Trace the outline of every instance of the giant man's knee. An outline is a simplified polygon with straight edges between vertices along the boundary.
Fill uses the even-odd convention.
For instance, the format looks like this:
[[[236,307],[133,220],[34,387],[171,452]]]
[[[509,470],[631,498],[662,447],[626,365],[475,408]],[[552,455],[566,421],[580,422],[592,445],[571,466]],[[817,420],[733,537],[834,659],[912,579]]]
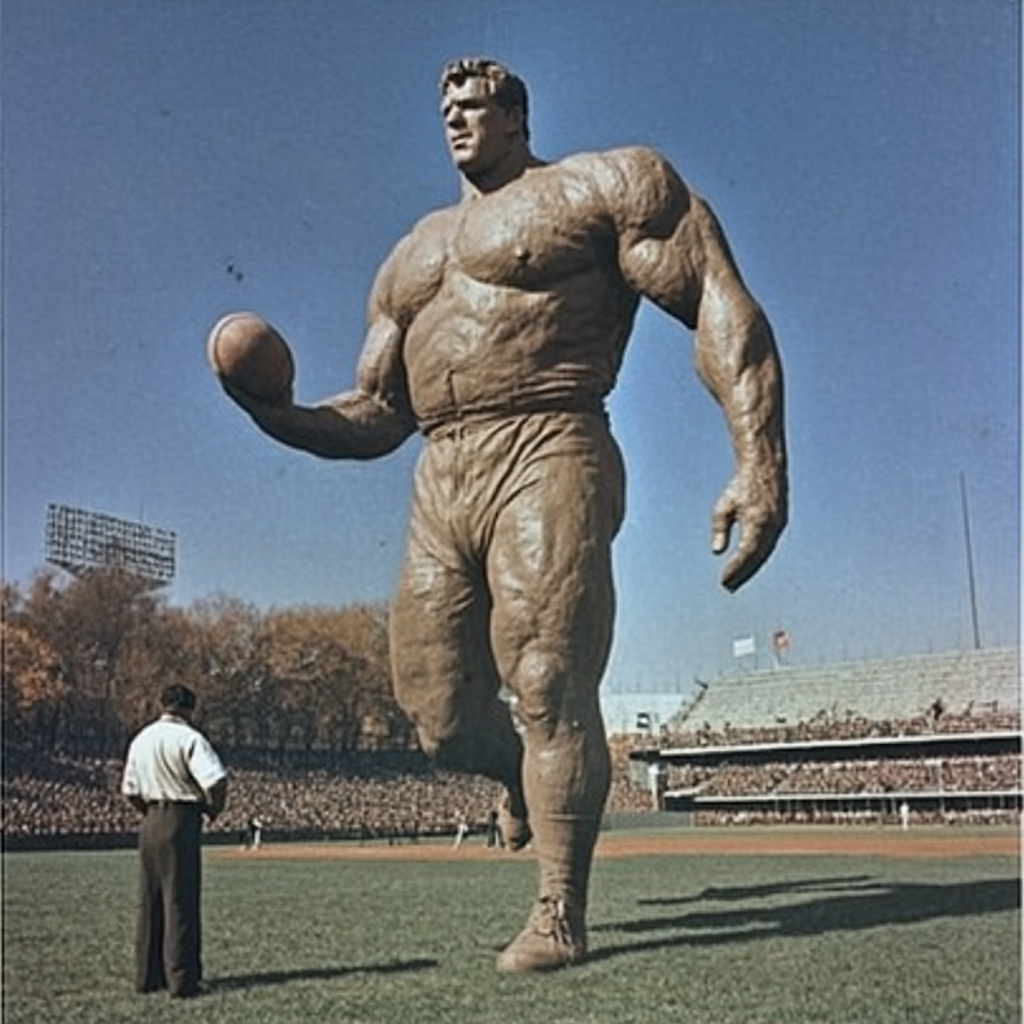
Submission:
[[[534,648],[523,653],[516,666],[511,686],[516,696],[515,717],[525,732],[542,740],[550,740],[559,732],[588,731],[598,724],[597,688],[599,679],[579,670],[579,666],[573,671],[566,657]]]

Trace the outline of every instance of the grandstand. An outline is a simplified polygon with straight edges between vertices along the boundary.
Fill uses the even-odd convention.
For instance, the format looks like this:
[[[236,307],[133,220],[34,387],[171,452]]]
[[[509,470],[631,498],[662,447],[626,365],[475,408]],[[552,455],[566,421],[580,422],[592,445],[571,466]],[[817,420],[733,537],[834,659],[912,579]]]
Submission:
[[[902,658],[840,663],[811,669],[780,669],[747,673],[708,684],[693,702],[669,723],[673,733],[768,729],[820,720],[864,719],[874,722],[906,721],[931,714],[938,706],[951,715],[992,717],[996,713],[1020,714],[1020,655],[1016,647],[989,650],[963,651]]]
[[[1021,808],[1021,741],[1018,649],[946,654],[744,675],[711,683],[696,701],[673,716],[649,694],[623,694],[622,731],[611,736],[615,777],[605,819],[653,824],[852,823],[900,822],[904,803],[914,822],[1019,823]],[[438,771],[417,751],[350,752],[323,765],[253,761],[223,745],[232,778],[229,808],[208,831],[208,841],[237,842],[251,812],[265,818],[270,839],[376,838],[397,839],[450,834],[463,816],[481,830],[498,795],[493,783]],[[126,845],[135,843],[135,813],[118,793],[122,760],[84,758],[59,751],[7,745],[4,750],[0,843],[5,849]]]
[[[751,673],[711,684],[671,722],[658,747],[640,745],[630,753],[634,783],[650,785],[658,807],[691,815],[694,823],[893,821],[902,810],[918,821],[1019,822],[1022,801],[1021,776],[1020,660],[1018,649],[998,649],[844,664],[818,669]]]

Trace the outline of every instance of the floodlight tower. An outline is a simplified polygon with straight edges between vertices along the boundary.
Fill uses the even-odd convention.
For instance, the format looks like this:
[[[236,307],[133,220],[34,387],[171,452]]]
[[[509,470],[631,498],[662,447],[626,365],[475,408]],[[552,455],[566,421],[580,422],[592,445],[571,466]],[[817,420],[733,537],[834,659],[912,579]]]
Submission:
[[[51,503],[47,509],[45,555],[48,562],[78,577],[98,568],[119,568],[156,587],[166,586],[173,580],[176,566],[176,536],[173,532],[83,509]]]

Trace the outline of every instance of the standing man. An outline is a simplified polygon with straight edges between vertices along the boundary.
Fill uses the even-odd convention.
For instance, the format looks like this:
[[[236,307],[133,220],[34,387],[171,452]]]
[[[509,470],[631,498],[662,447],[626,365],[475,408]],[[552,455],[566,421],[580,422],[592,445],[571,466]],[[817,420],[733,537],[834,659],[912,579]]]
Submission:
[[[611,644],[614,610],[610,549],[624,513],[624,470],[603,406],[614,384],[641,296],[649,299],[694,332],[696,369],[725,414],[735,456],[735,471],[711,517],[711,548],[725,553],[735,527],[741,535],[721,578],[731,592],[747,581],[770,555],[787,521],[787,477],[781,368],[769,323],[742,281],[711,209],[649,148],[626,148],[543,163],[530,150],[527,94],[523,82],[494,61],[470,58],[449,64],[441,78],[441,112],[453,161],[462,178],[461,202],[429,214],[390,252],[373,285],[355,387],[314,407],[256,400],[224,381],[225,388],[268,435],[324,458],[373,458],[393,451],[418,429],[426,438],[416,473],[407,555],[390,617],[395,696],[417,726],[421,746],[440,766],[479,773],[505,784],[501,826],[507,845],[518,850],[532,838],[539,866],[539,897],[523,931],[497,958],[499,971],[549,970],[580,962],[586,953],[585,915],[591,862],[611,775],[598,691]],[[514,694],[515,719],[501,692]]]
[[[460,848],[470,831],[468,823],[464,814],[460,814],[456,828],[456,832],[453,844],[454,848]]]
[[[261,846],[263,823],[258,815],[252,815],[248,820],[248,845],[250,849],[259,850]]]
[[[139,839],[140,867],[140,895],[136,950],[136,988],[141,994],[168,988],[172,997],[187,998],[197,995],[201,973],[200,881],[201,877],[200,840],[204,814],[212,821],[224,807],[227,788],[226,771],[209,741],[191,724],[196,702],[194,693],[184,685],[170,685],[161,694],[162,715],[138,734],[129,746],[121,791],[143,815]]]
[[[491,849],[498,848],[504,845],[502,841],[497,809],[492,809],[488,815],[486,829],[486,846]]]

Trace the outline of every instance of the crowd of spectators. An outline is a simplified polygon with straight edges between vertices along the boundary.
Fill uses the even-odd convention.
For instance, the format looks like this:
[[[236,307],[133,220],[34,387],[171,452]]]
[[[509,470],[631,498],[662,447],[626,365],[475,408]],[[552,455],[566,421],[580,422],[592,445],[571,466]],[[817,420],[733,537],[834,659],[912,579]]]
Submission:
[[[265,838],[405,839],[452,834],[463,819],[473,832],[483,832],[500,795],[499,785],[478,777],[434,770],[420,755],[351,754],[330,768],[235,767],[228,756],[230,787],[227,809],[208,829],[212,833],[245,836],[250,817],[262,820]],[[5,751],[2,828],[5,839],[36,837],[81,837],[134,834],[139,815],[119,793],[123,764],[119,759],[79,758]],[[650,810],[650,795],[630,785],[627,773],[622,772],[611,805],[620,810]]]
[[[695,814],[695,823],[699,826],[766,825],[800,825],[804,824],[854,826],[876,825],[882,820],[893,824],[899,819],[896,813],[881,815],[875,810],[850,806],[846,808],[814,808],[810,809],[765,807],[740,811],[720,810],[701,810]],[[1020,811],[994,806],[957,809],[926,809],[916,808],[908,812],[908,821],[916,827],[922,825],[1019,825]]]
[[[454,833],[460,820],[465,820],[473,830],[483,830],[500,793],[498,785],[477,777],[434,771],[427,767],[417,771],[378,767],[368,757],[358,770],[285,772],[264,770],[236,770],[231,775],[231,805],[215,827],[228,830],[241,828],[249,815],[259,814],[269,835],[275,834],[397,839]]]
[[[210,832],[245,834],[249,818],[256,816],[263,822],[265,835],[355,838],[395,838],[443,834],[454,831],[460,818],[482,829],[499,795],[497,784],[471,777],[436,771],[407,757],[399,767],[371,755],[351,755],[336,769],[239,768],[229,764],[230,788],[227,810],[208,827]],[[90,835],[128,833],[137,829],[138,815],[119,793],[123,763],[116,759],[88,759],[38,755],[22,756],[7,754],[3,783],[3,832],[5,837]]]
[[[228,809],[210,828],[224,838],[245,835],[249,818],[260,817],[266,838],[334,838],[399,840],[453,834],[462,819],[475,831],[483,832],[499,795],[499,786],[486,780],[434,770],[420,754],[350,754],[328,767],[289,768],[248,763],[226,756],[231,777]],[[1021,791],[1021,760],[1018,754],[992,757],[899,758],[821,763],[780,761],[761,765],[725,764],[715,768],[673,765],[661,783],[671,790],[692,790],[710,796]],[[130,835],[137,829],[137,814],[120,795],[121,760],[36,754],[9,748],[4,752],[2,833],[6,843],[20,839]],[[857,719],[815,721],[784,729],[684,733],[661,739],[661,746],[700,746],[917,735],[927,731],[995,731],[1020,728],[1019,714],[996,719],[938,714],[909,722],[878,723]],[[649,780],[629,759],[630,750],[651,745],[650,737],[632,736],[612,738],[613,781],[607,812],[651,811],[656,806]],[[701,820],[719,820],[721,815],[702,812]]]
[[[136,828],[138,815],[119,793],[123,763],[104,759],[83,759],[44,755],[25,755],[9,747],[4,750],[3,799],[3,834],[5,838],[24,837],[116,834]]]
[[[735,728],[727,724],[719,731],[707,725],[691,726],[688,717],[679,728],[666,727],[659,740],[662,746],[690,747],[703,746],[725,746],[759,743],[792,743],[920,736],[934,734],[961,734],[975,732],[1020,731],[1020,711],[990,709],[982,705],[969,704],[963,710],[952,712],[938,701],[915,718],[879,721],[856,715],[840,715],[824,710],[810,720],[792,724],[780,723],[773,727],[749,728]],[[634,746],[647,746],[650,741],[638,733],[634,738]]]
[[[822,762],[776,762],[758,765],[728,764],[714,768],[695,766],[673,766],[669,769],[667,782],[670,789],[697,790],[707,796],[743,796],[777,794],[871,794],[929,792],[959,792],[964,793],[1020,790],[1021,781],[1021,759],[1017,754],[979,757],[948,757],[940,759],[903,758]]]
[[[733,810],[698,810],[697,824],[805,823],[861,824],[878,820],[880,812],[853,798],[848,807],[837,807],[832,799],[820,804],[785,801],[786,796],[867,797],[903,794],[913,802],[909,817],[916,823],[1018,823],[1022,768],[1020,754],[928,757],[913,756],[825,761],[791,760],[782,752],[777,760],[757,764],[729,762],[713,767],[680,764],[670,766],[664,780],[665,789],[686,791],[706,797],[779,797],[778,806],[755,805]],[[1020,732],[1020,713],[971,706],[952,714],[938,702],[914,719],[877,722],[854,716],[839,718],[823,713],[807,723],[773,728],[711,730],[705,727],[663,736],[659,745],[688,748],[862,740],[947,734]],[[1016,806],[1006,806],[1000,796],[988,802],[981,798],[976,806],[932,807],[929,801],[914,801],[914,795],[941,794],[1008,794],[1017,793]],[[651,745],[637,736],[633,748]]]

